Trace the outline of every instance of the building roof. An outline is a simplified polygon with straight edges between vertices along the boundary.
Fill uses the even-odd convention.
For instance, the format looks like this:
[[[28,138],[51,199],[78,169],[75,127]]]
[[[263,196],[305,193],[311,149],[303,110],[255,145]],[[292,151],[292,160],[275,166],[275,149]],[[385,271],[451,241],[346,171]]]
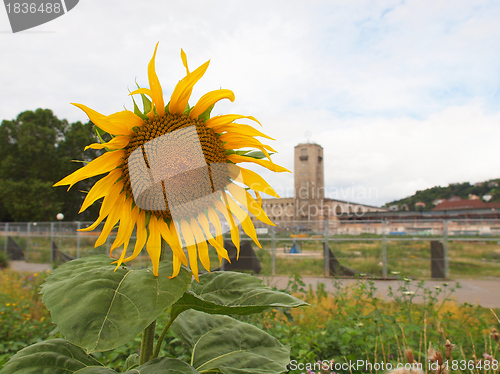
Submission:
[[[500,209],[500,203],[487,203],[480,200],[457,200],[453,201],[444,201],[436,206],[433,210],[437,210],[441,211],[446,210],[454,210],[475,209],[490,209],[494,208],[496,209]]]

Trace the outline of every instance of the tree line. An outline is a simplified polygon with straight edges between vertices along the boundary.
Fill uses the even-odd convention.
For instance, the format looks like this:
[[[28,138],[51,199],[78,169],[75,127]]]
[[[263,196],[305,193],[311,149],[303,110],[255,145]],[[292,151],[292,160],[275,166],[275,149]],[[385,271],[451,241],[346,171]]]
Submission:
[[[469,195],[475,195],[481,199],[486,195],[492,196],[489,202],[500,202],[500,179],[492,179],[481,183],[477,183],[473,185],[468,182],[460,183],[453,183],[445,187],[437,186],[422,191],[418,191],[413,195],[406,198],[388,203],[384,206],[388,207],[394,204],[401,206],[406,203],[410,210],[417,210],[416,203],[418,202],[422,202],[426,204],[422,210],[432,210],[435,206],[434,201],[441,199],[446,200],[452,197],[459,197],[462,199],[469,199]]]
[[[52,187],[54,183],[81,167],[83,162],[87,162],[100,155],[102,152],[90,149],[84,152],[84,147],[96,141],[92,123],[70,123],[64,119],[59,119],[48,109],[21,112],[14,120],[2,120],[0,127],[0,221],[5,222],[12,221],[16,222],[55,221],[58,213],[63,213],[66,220],[96,220],[99,208],[98,203],[79,215],[77,215],[86,193],[99,178],[90,179],[79,182],[68,192],[66,187]]]

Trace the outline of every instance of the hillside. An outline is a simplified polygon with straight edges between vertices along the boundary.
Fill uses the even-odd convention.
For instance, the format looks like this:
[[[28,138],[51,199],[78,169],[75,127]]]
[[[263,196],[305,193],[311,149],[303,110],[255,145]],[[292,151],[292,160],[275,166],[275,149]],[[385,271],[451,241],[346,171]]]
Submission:
[[[452,197],[458,197],[462,199],[469,199],[469,196],[475,195],[481,198],[486,195],[491,195],[492,197],[488,202],[500,202],[500,178],[498,179],[494,179],[472,185],[468,182],[451,184],[446,187],[437,186],[422,191],[418,191],[412,196],[385,204],[385,207],[389,207],[392,205],[397,205],[401,209],[402,204],[407,204],[409,210],[432,210],[435,206],[433,202],[439,199],[446,200]],[[421,202],[425,203],[425,207],[415,207],[416,202]]]

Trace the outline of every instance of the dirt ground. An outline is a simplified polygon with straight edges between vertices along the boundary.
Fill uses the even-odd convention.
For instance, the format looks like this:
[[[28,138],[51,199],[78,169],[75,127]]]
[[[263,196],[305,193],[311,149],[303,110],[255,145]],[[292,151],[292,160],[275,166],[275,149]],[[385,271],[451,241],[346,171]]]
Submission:
[[[425,281],[425,287],[433,289],[437,286],[443,288],[443,283],[447,283],[449,288],[453,286],[458,282],[461,287],[456,290],[452,297],[459,303],[468,303],[488,308],[500,308],[500,278],[493,278],[489,279],[462,279],[445,281],[429,280]],[[51,269],[51,264],[45,264],[27,263],[23,261],[10,261],[11,268],[17,271],[34,273],[46,271]],[[375,286],[379,297],[389,300],[389,286],[395,291],[400,287],[401,283],[395,280],[375,280]],[[307,289],[310,285],[315,288],[318,283],[324,283],[327,291],[331,292],[336,291],[332,279],[319,277],[304,277],[303,279]],[[290,277],[282,276],[276,276],[274,277],[261,277],[267,284],[274,285],[282,289],[286,287]],[[357,282],[353,279],[342,279],[340,282],[347,285]],[[415,290],[418,281],[414,280],[409,284],[409,291]]]
[[[461,288],[457,288],[451,297],[459,303],[468,303],[488,308],[500,308],[500,278],[493,278],[489,279],[467,279],[445,280],[429,280],[425,281],[425,287],[433,289],[437,286],[445,289],[443,283],[448,283],[447,289],[453,287],[458,282]],[[389,287],[392,287],[393,292],[397,291],[402,284],[396,280],[375,280],[374,282],[377,289],[377,296],[389,300]],[[326,291],[333,292],[335,289],[332,279],[317,277],[304,277],[303,280],[306,285],[307,290],[310,284],[313,288],[319,283],[324,283]],[[285,288],[289,280],[289,277],[279,276],[274,277],[260,277],[271,285],[275,285],[279,288]],[[407,291],[415,291],[418,280],[412,280],[409,284]],[[340,282],[345,285],[352,284],[357,281],[353,279],[341,279]]]

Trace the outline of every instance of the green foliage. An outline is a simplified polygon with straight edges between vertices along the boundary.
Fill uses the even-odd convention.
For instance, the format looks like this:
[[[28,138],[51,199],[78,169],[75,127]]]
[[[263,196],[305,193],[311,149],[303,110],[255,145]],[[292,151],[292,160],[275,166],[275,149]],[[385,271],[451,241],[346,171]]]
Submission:
[[[2,370],[2,374],[66,374],[69,372],[76,372],[84,374],[117,374],[116,371],[105,367],[91,356],[85,353],[83,349],[63,339],[53,339],[30,346],[20,351],[6,364]],[[131,370],[127,370],[124,374],[157,374],[161,373],[184,374],[194,374],[199,373],[189,365],[180,360],[169,358],[152,360],[144,365],[135,367]]]
[[[397,287],[392,290],[392,302],[386,302],[377,298],[377,291],[372,280],[360,280],[349,286],[334,280],[335,292],[327,293],[324,285],[319,284],[315,292],[307,289],[299,275],[291,278],[285,291],[298,297],[283,298],[279,291],[263,287],[259,281],[252,282],[247,274],[228,273],[223,277],[218,273],[200,275],[200,285],[194,280],[187,293],[197,295],[204,308],[213,308],[211,312],[224,311],[229,304],[239,308],[250,303],[242,303],[241,298],[244,292],[251,294],[253,286],[281,301],[281,307],[249,315],[232,315],[236,319],[189,310],[183,312],[171,323],[172,314],[166,313],[158,317],[158,325],[167,327],[164,347],[160,350],[159,357],[139,366],[137,353],[140,345],[140,337],[136,336],[124,345],[111,351],[94,353],[89,357],[83,349],[61,339],[44,342],[52,328],[48,320],[41,321],[48,313],[35,315],[28,305],[38,303],[38,285],[44,278],[40,276],[26,276],[6,270],[0,272],[2,284],[14,293],[7,295],[0,289],[0,318],[8,320],[8,324],[0,323],[0,342],[10,345],[10,354],[28,344],[40,343],[19,352],[0,372],[4,374],[57,373],[56,369],[39,366],[45,363],[59,365],[64,362],[74,370],[73,356],[84,365],[76,372],[89,374],[146,373],[196,373],[217,368],[223,373],[282,373],[291,356],[295,363],[314,363],[318,360],[331,360],[340,363],[350,360],[367,360],[371,362],[403,362],[405,348],[413,348],[417,362],[425,362],[429,343],[435,348],[443,346],[448,338],[458,347],[453,351],[453,358],[471,360],[486,353],[496,357],[500,344],[493,337],[493,327],[500,331],[500,323],[489,310],[467,304],[459,305],[451,300],[456,287],[444,283],[434,288],[425,287],[423,283],[401,277]],[[306,308],[289,308],[284,305],[305,304],[298,299],[304,299],[311,305]],[[253,306],[268,305],[269,299],[253,298]],[[245,344],[250,354],[245,354],[233,348],[241,343]],[[34,365],[34,369],[26,368],[16,371],[21,361],[25,365]],[[96,288],[105,288],[110,284],[94,282]],[[291,370],[291,374],[300,374],[306,370]],[[73,280],[68,280],[68,288],[74,287]],[[364,373],[364,370],[352,370],[353,374]],[[61,273],[55,277],[64,283]],[[45,352],[43,361],[39,360],[41,352]],[[30,319],[23,315],[29,310]],[[291,347],[290,355],[284,344]],[[79,272],[78,268],[72,268],[72,272]],[[245,292],[237,291],[240,286]],[[14,300],[16,305],[9,304]]]
[[[51,313],[53,321],[57,324],[62,334],[71,342],[91,352],[96,350],[103,351],[117,348],[135,337],[184,294],[191,280],[189,272],[184,268],[176,278],[171,279],[166,275],[172,270],[172,263],[161,262],[158,278],[153,275],[152,269],[131,270],[124,265],[115,270],[108,256],[100,255],[71,261],[57,268],[42,287],[43,301]]]
[[[465,199],[469,199],[469,194],[471,194],[481,197],[487,194],[491,194],[492,198],[489,202],[500,202],[500,188],[494,186],[494,182],[500,185],[500,179],[493,179],[477,185],[472,185],[468,182],[462,183],[455,183],[451,184],[446,187],[437,186],[422,191],[418,191],[413,195],[409,197],[384,204],[387,207],[395,204],[400,206],[406,203],[411,210],[416,210],[415,203],[419,202],[423,202],[427,205],[422,210],[431,210],[435,207],[432,202],[438,199],[448,199],[455,196]]]
[[[72,220],[77,217],[77,213],[85,196],[76,189],[68,194],[65,188],[51,188],[54,183],[79,168],[83,164],[71,162],[75,160],[88,161],[99,155],[96,150],[83,151],[85,146],[96,141],[92,128],[92,123],[83,124],[79,122],[70,124],[65,120],[59,120],[49,109],[38,109],[34,111],[27,111],[19,114],[15,120],[1,122],[0,129],[0,221],[54,221],[57,213],[63,212],[67,219]],[[92,209],[78,218],[81,220],[96,218],[97,208]],[[96,179],[79,182],[79,188],[87,191]]]
[[[263,310],[274,307],[295,307],[307,305],[308,304],[288,294],[270,289],[262,283],[262,280],[248,274],[231,272],[215,272],[204,274],[200,276],[200,283],[195,282],[191,284],[191,289],[182,296],[172,308],[172,314],[178,314],[187,309],[193,309],[212,314],[250,314],[262,312]]]
[[[9,267],[9,259],[5,251],[0,251],[0,269],[4,269]]]
[[[165,373],[192,373],[217,371],[227,374],[259,373],[266,374],[278,374],[284,372],[289,361],[289,348],[258,328],[225,316],[217,316],[188,309],[201,309],[211,313],[238,313],[243,314],[256,313],[273,306],[290,307],[306,304],[297,298],[270,289],[246,274],[234,273],[216,273],[200,275],[200,283],[191,283],[191,273],[183,267],[178,275],[172,279],[167,276],[172,270],[172,262],[160,262],[159,276],[155,277],[150,269],[132,270],[124,266],[117,267],[111,264],[108,256],[94,256],[71,261],[54,270],[42,287],[43,300],[50,312],[54,322],[65,339],[57,339],[37,343],[18,352],[1,370],[0,374],[61,373],[67,371],[91,374],[111,374],[120,372],[150,374]],[[190,365],[176,358],[160,357],[162,343],[171,326],[178,341],[191,345]],[[111,355],[106,350],[117,349],[118,353],[114,358],[122,357],[124,364],[106,367],[100,362]],[[124,355],[123,345],[136,347],[136,336],[143,330],[140,357],[133,351]],[[155,330],[157,321],[166,321],[165,311],[170,308],[170,314],[162,333],[157,337]],[[180,299],[184,300],[173,307]]]
[[[7,361],[8,357],[12,356],[15,352],[29,344],[33,344],[48,336],[54,327],[50,320],[50,316],[46,308],[41,302],[41,298],[39,294],[40,284],[45,278],[45,273],[39,274],[21,274],[8,269],[2,269],[0,275],[0,367]]]
[[[325,291],[323,286],[319,285],[316,292],[306,290],[299,276],[289,282],[288,289],[296,291],[296,295],[306,299],[312,306],[289,311],[268,311],[260,315],[240,316],[239,319],[253,323],[291,347],[291,357],[295,362],[308,363],[333,359],[338,363],[349,361],[366,360],[372,363],[389,362],[404,362],[403,354],[406,348],[413,348],[418,362],[424,362],[429,344],[434,347],[443,346],[449,338],[457,347],[454,357],[462,356],[468,360],[486,353],[494,355],[500,347],[499,343],[492,344],[489,335],[493,328],[499,329],[500,324],[489,310],[467,304],[459,305],[452,301],[453,294],[457,286],[451,286],[445,283],[435,288],[424,287],[423,283],[401,278],[398,287],[392,291],[392,302],[385,302],[377,298],[377,291],[372,280],[359,280],[350,286],[343,285],[340,281],[334,280],[335,291],[332,295]],[[300,374],[306,370],[293,370],[289,373]],[[363,369],[351,373],[365,373]],[[488,347],[484,346],[489,340]]]
[[[259,373],[267,374],[284,372],[289,361],[289,348],[282,345],[278,340],[256,327],[236,320],[227,316],[213,316],[197,311],[186,311],[176,319],[172,327],[173,332],[192,349],[191,358],[191,363],[199,372],[221,372],[225,374]]]

